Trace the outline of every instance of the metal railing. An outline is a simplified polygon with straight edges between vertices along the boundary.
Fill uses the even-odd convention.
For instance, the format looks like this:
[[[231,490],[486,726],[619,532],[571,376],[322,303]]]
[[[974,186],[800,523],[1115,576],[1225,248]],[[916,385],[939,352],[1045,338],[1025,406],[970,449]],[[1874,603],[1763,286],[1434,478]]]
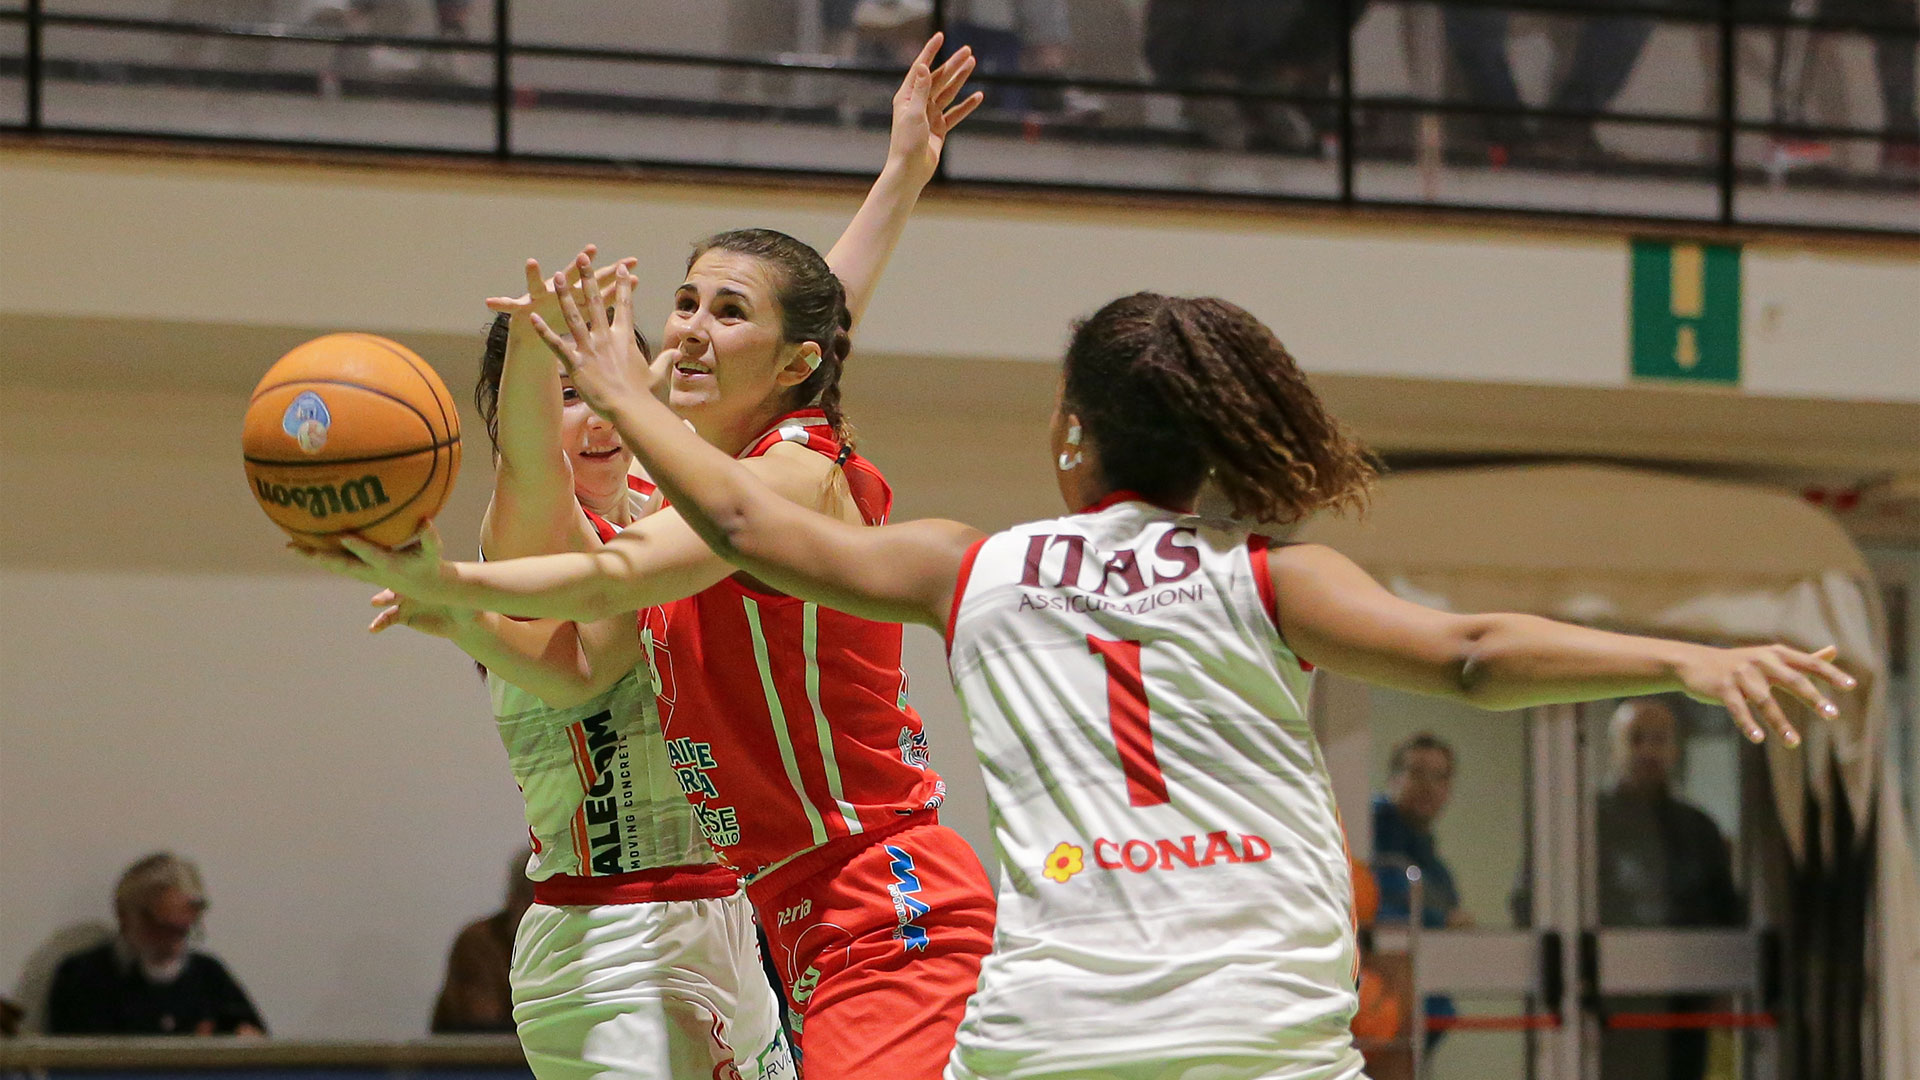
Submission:
[[[28,0],[0,11],[0,27],[22,27],[20,55],[0,57],[0,77],[17,76],[24,85],[22,118],[0,123],[0,130],[35,135],[131,136],[314,149],[492,157],[502,161],[557,161],[847,174],[827,163],[801,167],[534,152],[517,144],[513,119],[529,94],[541,105],[613,112],[644,112],[660,105],[605,93],[553,92],[515,81],[516,60],[591,61],[892,83],[900,69],[806,53],[766,57],[515,41],[512,0],[492,0],[492,37],[480,40],[341,32],[312,25],[216,22],[49,11],[45,0]],[[1323,92],[1026,73],[976,73],[972,81],[982,87],[1213,99],[1329,112],[1335,117],[1327,147],[1334,183],[1325,195],[996,176],[968,179],[943,168],[944,182],[1264,198],[1291,201],[1634,220],[1682,227],[1709,224],[1821,229],[1895,236],[1920,236],[1920,213],[1900,214],[1901,199],[1920,207],[1920,176],[1811,176],[1802,183],[1813,198],[1825,184],[1883,195],[1897,207],[1893,223],[1843,224],[1750,219],[1739,211],[1743,186],[1768,180],[1762,169],[1738,157],[1739,137],[1903,143],[1914,137],[1905,129],[1739,118],[1738,36],[1745,29],[1863,34],[1910,44],[1916,35],[1912,25],[1737,9],[1735,0],[1659,4],[1633,0],[1446,0],[1442,7],[1471,7],[1578,17],[1644,17],[1712,32],[1717,45],[1711,114],[1499,106],[1410,95],[1355,93],[1353,32],[1333,33],[1332,91]],[[129,32],[178,37],[473,55],[489,60],[492,74],[484,85],[399,83],[360,79],[350,89],[354,98],[428,98],[489,108],[492,119],[491,148],[455,149],[403,142],[309,139],[152,129],[136,122],[63,126],[47,122],[48,83],[140,80],[233,89],[312,91],[314,81],[294,72],[217,72],[115,62],[104,76],[80,59],[49,59],[45,45],[48,28]],[[1657,127],[1712,136],[1713,160],[1677,170],[1713,185],[1714,212],[1700,215],[1477,202],[1381,197],[1361,191],[1356,166],[1393,157],[1360,145],[1361,121],[1395,113],[1424,117],[1470,117]],[[712,102],[711,106],[774,121],[832,123],[835,111],[822,106]],[[1576,168],[1544,173],[1532,182],[1549,185],[1589,175]],[[1093,134],[1062,123],[1047,133],[1066,143]],[[1355,0],[1338,0],[1339,27],[1352,26]],[[1002,121],[1002,129],[1032,137],[1034,121]],[[946,5],[935,0],[934,20],[944,26]],[[968,123],[991,132],[995,121],[983,117]],[[860,119],[868,127],[885,125],[884,115]],[[1100,143],[1126,142],[1107,133]],[[1419,0],[1375,0],[1416,5]]]

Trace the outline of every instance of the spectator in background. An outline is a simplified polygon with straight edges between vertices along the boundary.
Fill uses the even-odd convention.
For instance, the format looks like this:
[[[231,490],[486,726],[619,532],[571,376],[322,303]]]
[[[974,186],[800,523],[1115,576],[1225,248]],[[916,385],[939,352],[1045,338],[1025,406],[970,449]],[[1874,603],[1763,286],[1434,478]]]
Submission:
[[[1582,16],[1572,60],[1545,104],[1548,109],[1599,111],[1608,108],[1626,83],[1656,23],[1646,16]],[[1518,109],[1522,104],[1507,52],[1509,13],[1496,7],[1443,6],[1443,25],[1448,47],[1463,77],[1468,98],[1474,104]],[[1536,126],[1520,115],[1486,116],[1481,121],[1491,163],[1504,164],[1518,151],[1545,163],[1569,167],[1594,167],[1608,160],[1591,120],[1552,120]]]
[[[1609,724],[1613,785],[1597,797],[1598,913],[1603,927],[1735,927],[1743,922],[1743,907],[1734,884],[1729,848],[1714,821],[1700,809],[1672,796],[1672,777],[1681,759],[1680,723],[1674,707],[1660,697],[1630,699],[1617,708]],[[1611,1031],[1602,1044],[1602,1080],[1703,1080],[1708,1062],[1707,1032],[1695,1031]],[[1630,1011],[1697,1012],[1711,1008],[1711,999],[1690,996],[1608,1000],[1608,1007]]]
[[[464,927],[454,940],[448,958],[446,972],[430,1025],[433,1033],[515,1032],[509,976],[514,939],[522,917],[533,902],[533,884],[526,876],[528,853],[523,849],[511,860],[503,909]]]
[[[1317,96],[1336,91],[1340,35],[1350,32],[1365,8],[1367,0],[1354,0],[1344,5],[1338,0],[1147,0],[1143,35],[1145,58],[1156,81],[1172,84]],[[1204,140],[1216,148],[1239,151],[1253,146],[1298,151],[1319,149],[1319,139],[1332,135],[1336,116],[1330,108],[1300,108],[1266,101],[1186,96],[1182,100],[1183,114]]]
[[[1422,926],[1432,929],[1471,924],[1471,919],[1463,909],[1450,870],[1438,854],[1431,827],[1449,803],[1456,756],[1449,743],[1428,731],[1405,738],[1390,755],[1387,791],[1373,798],[1374,867],[1380,888],[1380,922],[1407,922],[1410,914],[1410,890],[1404,871],[1408,865],[1420,867],[1424,889]]]
[[[1423,887],[1421,926],[1430,929],[1471,926],[1473,920],[1463,909],[1451,871],[1438,853],[1431,828],[1450,800],[1456,758],[1452,746],[1433,733],[1421,732],[1402,740],[1390,753],[1387,792],[1373,799],[1373,868],[1379,887],[1378,923],[1411,922],[1411,889],[1405,873],[1408,865],[1420,868]],[[1452,999],[1436,994],[1425,999],[1425,1012],[1428,1017],[1450,1017],[1457,1013]],[[1428,1046],[1438,1038],[1430,1033]]]
[[[216,958],[188,947],[209,903],[195,864],[172,853],[155,853],[133,864],[121,876],[113,898],[119,933],[105,944],[67,956],[57,967],[49,992],[46,1033],[60,1035],[264,1034],[265,1024],[241,987]]]
[[[1880,169],[1898,178],[1920,177],[1920,115],[1916,115],[1916,33],[1920,31],[1920,15],[1913,0],[1816,0],[1810,5],[1804,0],[1739,0],[1738,15],[1750,4],[1754,15],[1773,16],[1808,14],[1865,24],[1872,43],[1875,75],[1882,107]],[[1819,125],[1822,118],[1810,116],[1811,78],[1818,65],[1822,45],[1834,38],[1781,27],[1774,32],[1773,121],[1790,124]],[[1830,164],[1835,152],[1831,141],[1776,134],[1770,138],[1769,169],[1776,172],[1802,165]],[[1865,118],[1849,116],[1835,119],[1840,123],[1865,126]]]
[[[971,45],[981,74],[1066,75],[1068,67],[1069,20],[1065,0],[948,0],[945,6],[946,53]],[[933,0],[842,0],[823,9],[823,20],[831,27],[843,19],[856,29],[867,55],[902,63],[909,62],[932,31]],[[1072,103],[1077,112],[1092,108],[1090,97],[1074,95],[1071,102],[1058,88],[998,87],[986,86],[986,108],[1015,112],[1057,113]]]

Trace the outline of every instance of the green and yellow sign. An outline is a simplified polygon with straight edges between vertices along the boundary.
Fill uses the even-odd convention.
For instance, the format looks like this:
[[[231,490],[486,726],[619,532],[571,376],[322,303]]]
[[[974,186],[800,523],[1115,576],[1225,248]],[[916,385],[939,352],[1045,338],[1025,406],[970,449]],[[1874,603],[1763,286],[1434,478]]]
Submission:
[[[1742,288],[1740,250],[1737,246],[1642,240],[1632,243],[1630,296],[1631,300],[1630,371],[1633,378],[1676,380],[1738,385],[1740,378]]]

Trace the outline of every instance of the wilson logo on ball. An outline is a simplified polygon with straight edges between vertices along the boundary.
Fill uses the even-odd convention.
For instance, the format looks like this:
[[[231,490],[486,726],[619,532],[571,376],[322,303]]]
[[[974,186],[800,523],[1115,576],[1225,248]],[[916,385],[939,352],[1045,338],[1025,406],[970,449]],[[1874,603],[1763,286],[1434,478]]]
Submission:
[[[335,485],[318,484],[289,486],[272,483],[264,479],[255,479],[256,493],[262,502],[269,502],[282,507],[299,506],[316,519],[324,519],[331,514],[360,512],[388,504],[389,499],[378,476],[370,475]]]
[[[306,391],[299,394],[288,406],[282,417],[282,428],[306,454],[317,454],[326,443],[331,422],[329,410],[323,400],[314,392]]]

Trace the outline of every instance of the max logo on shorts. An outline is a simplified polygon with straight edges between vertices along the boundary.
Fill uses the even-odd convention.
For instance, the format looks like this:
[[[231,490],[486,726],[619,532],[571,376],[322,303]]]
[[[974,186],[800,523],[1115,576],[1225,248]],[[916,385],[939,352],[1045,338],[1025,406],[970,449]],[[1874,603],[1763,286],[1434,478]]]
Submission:
[[[915,897],[921,890],[912,856],[897,846],[885,845],[884,849],[891,858],[890,869],[895,880],[886,886],[896,912],[897,926],[893,936],[902,941],[906,951],[920,951],[926,948],[929,938],[926,930],[914,921],[930,913],[930,907]]]

